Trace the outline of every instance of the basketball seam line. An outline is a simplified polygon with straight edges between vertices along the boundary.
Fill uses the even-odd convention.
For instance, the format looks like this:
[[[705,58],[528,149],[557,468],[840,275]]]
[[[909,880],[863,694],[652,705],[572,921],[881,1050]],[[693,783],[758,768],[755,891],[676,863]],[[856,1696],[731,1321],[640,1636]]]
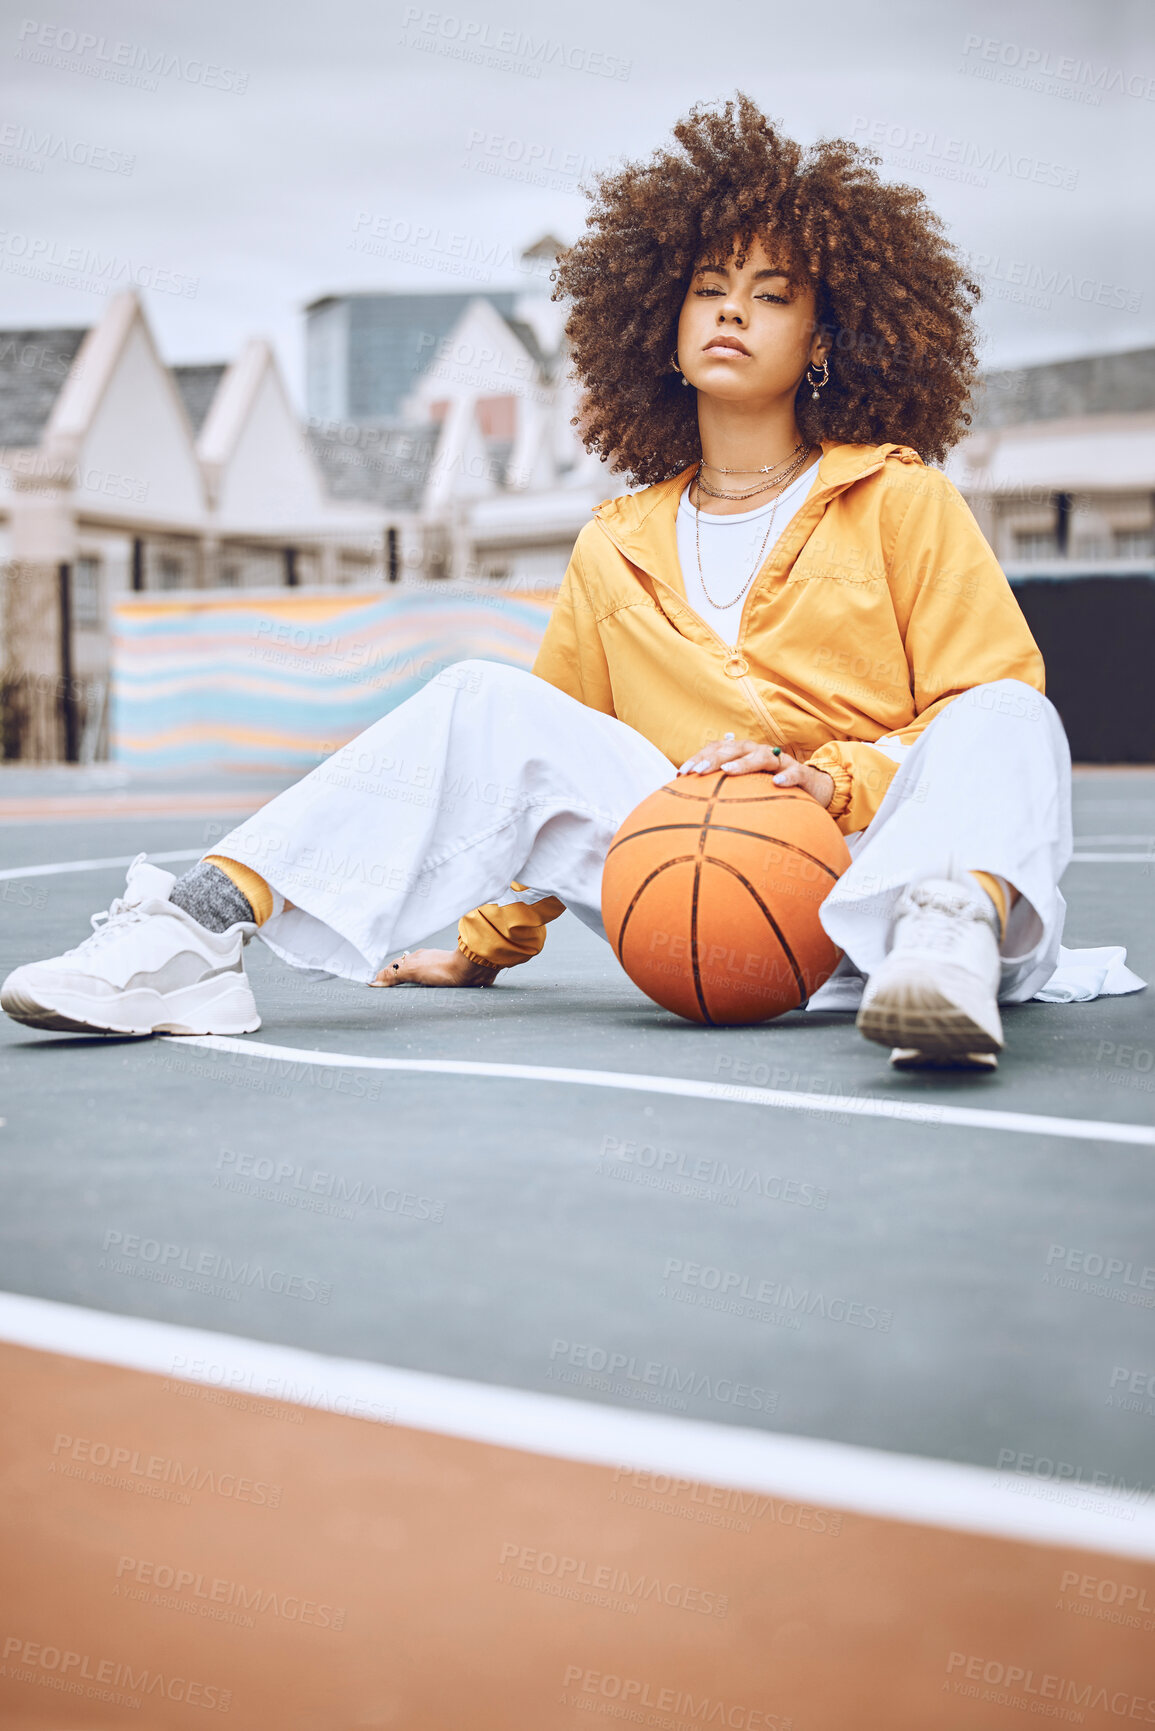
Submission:
[[[730,799],[722,803],[756,803],[771,800],[798,802],[804,800],[810,800],[813,796],[806,793],[793,794],[779,790],[773,794],[749,795]],[[716,796],[708,794],[697,795],[682,789],[677,789],[666,783],[659,791],[666,793],[672,797],[679,798],[698,803],[703,803]],[[731,777],[727,779],[732,786],[736,778]]]
[[[809,998],[805,982],[792,951],[775,919],[757,892],[741,872],[727,862],[710,856],[708,861],[731,873],[740,881],[757,904],[776,936],[792,970],[801,1000],[795,1008],[804,1010]]]
[[[691,823],[654,825],[642,830],[632,831],[630,835],[614,842],[608,851],[607,856],[621,846],[638,837],[655,833],[699,827],[723,833],[731,833],[759,841],[769,846],[777,846],[797,854],[809,860],[825,872],[836,882],[840,875],[818,858],[796,844],[732,826],[704,821],[700,827]]]
[[[644,891],[664,870],[673,865],[690,862],[694,856],[690,855],[664,861],[652,870],[637,889],[622,919],[614,946],[620,964],[624,967],[624,939],[627,925]]]
[[[691,924],[690,931],[692,972],[695,991],[703,1018],[708,1025],[714,1025],[706,1004],[701,982],[698,954],[697,929],[698,901],[705,842],[710,826],[710,819],[721,782],[715,784],[714,792],[709,799],[699,827],[698,849],[695,857],[691,907]]]

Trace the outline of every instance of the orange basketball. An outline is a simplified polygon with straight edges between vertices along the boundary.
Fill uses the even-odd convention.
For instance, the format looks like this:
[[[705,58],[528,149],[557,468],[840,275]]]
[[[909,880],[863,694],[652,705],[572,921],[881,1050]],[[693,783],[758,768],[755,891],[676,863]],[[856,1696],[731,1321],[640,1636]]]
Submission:
[[[634,983],[660,1006],[701,1024],[724,1025],[759,1023],[801,1007],[835,969],[841,953],[819,923],[819,905],[850,862],[849,850],[833,819],[802,789],[776,787],[770,774],[716,774],[679,777],[644,800],[619,829],[607,856],[602,885],[602,921],[620,962]]]

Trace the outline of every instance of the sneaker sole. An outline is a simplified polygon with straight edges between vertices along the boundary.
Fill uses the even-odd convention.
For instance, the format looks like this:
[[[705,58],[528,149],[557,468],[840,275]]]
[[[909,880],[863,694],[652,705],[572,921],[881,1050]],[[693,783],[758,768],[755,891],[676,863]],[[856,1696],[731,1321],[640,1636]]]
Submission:
[[[903,1071],[922,1070],[932,1068],[948,1068],[971,1071],[983,1071],[990,1072],[998,1068],[998,1054],[969,1051],[965,1053],[943,1054],[928,1054],[913,1048],[894,1048],[889,1062],[892,1068]]]
[[[957,1059],[969,1054],[999,1054],[1004,1044],[1001,1033],[988,1030],[942,992],[926,982],[925,973],[913,972],[896,978],[860,1009],[855,1024],[865,1038],[886,1046],[918,1050],[928,1058]]]
[[[50,1003],[46,994],[34,998],[29,988],[7,984],[0,996],[0,1007],[13,1019],[28,1026],[59,1032],[131,1035],[171,1034],[184,1035],[232,1035],[257,1031],[262,1023],[247,981],[238,975],[207,981],[167,995],[142,988],[105,1001],[88,999],[74,993],[62,992]]]

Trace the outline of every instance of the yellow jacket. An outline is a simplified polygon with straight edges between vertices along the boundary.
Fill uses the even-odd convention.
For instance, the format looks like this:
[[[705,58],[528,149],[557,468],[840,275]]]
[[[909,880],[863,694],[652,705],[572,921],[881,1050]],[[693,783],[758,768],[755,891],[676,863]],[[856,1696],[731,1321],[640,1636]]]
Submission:
[[[998,562],[956,487],[908,447],[892,443],[870,446],[825,441],[810,493],[773,547],[746,599],[734,650],[687,604],[677,551],[675,520],[678,502],[696,469],[640,491],[602,502],[580,533],[532,671],[587,705],[630,724],[678,766],[704,743],[731,733],[783,748],[831,774],[836,785],[830,811],[845,834],[867,827],[898,766],[871,743],[885,737],[911,743],[955,695],[981,684],[1010,677],[1044,690],[1043,661]],[[488,904],[460,921],[458,946],[475,960],[502,967],[530,958],[544,943],[544,924],[564,910],[555,897],[532,906]]]

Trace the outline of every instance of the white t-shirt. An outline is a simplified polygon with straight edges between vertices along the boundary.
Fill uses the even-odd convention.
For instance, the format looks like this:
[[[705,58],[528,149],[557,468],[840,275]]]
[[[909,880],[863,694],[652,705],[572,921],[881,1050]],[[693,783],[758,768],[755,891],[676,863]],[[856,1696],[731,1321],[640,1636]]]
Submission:
[[[690,487],[681,494],[676,517],[677,548],[687,599],[691,607],[732,648],[736,642],[742,611],[750,589],[744,588],[756,565],[764,562],[780,536],[803,503],[817,477],[817,463],[800,475],[773,501],[754,510],[723,516],[702,511],[700,515],[701,565],[711,596],[731,604],[722,608],[713,605],[704,592],[698,564],[695,534],[695,510],[689,501]],[[775,513],[761,562],[759,556],[771,513]]]

